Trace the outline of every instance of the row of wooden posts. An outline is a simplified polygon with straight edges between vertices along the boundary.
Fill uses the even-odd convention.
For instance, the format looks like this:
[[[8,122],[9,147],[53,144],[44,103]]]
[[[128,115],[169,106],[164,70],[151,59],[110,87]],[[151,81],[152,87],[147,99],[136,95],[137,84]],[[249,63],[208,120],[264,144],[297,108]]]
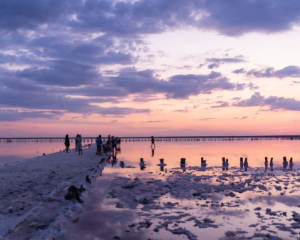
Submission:
[[[240,167],[244,167],[242,166],[248,167],[248,163],[247,158],[245,158],[245,162],[242,156],[240,159]],[[187,164],[186,163],[186,158],[181,158],[180,160],[180,164],[183,165]],[[287,166],[287,162],[286,157],[283,157],[283,164]],[[201,157],[201,164],[206,164],[206,160],[203,159],[203,157]],[[145,164],[145,162],[143,158],[140,158],[140,162],[141,164]],[[222,157],[222,162],[228,162],[228,159],[225,159],[225,157]],[[162,158],[158,160],[160,160],[160,164],[164,164],[164,159]],[[271,158],[270,161],[270,166],[273,166],[273,158]],[[268,157],[265,157],[265,166],[267,162],[268,164]],[[290,158],[290,164],[293,160],[293,158]]]

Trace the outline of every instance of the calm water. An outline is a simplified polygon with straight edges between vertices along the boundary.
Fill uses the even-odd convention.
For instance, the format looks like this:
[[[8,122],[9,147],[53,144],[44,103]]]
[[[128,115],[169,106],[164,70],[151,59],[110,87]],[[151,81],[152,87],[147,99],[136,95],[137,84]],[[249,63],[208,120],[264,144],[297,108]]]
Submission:
[[[247,157],[250,166],[254,167],[259,166],[263,166],[264,157],[274,158],[274,164],[281,164],[283,156],[287,156],[288,161],[292,156],[295,163],[300,162],[300,140],[261,140],[257,141],[243,140],[241,141],[200,141],[196,142],[192,141],[174,142],[156,142],[155,150],[150,147],[150,142],[122,142],[121,147],[121,152],[118,156],[118,160],[125,161],[130,164],[139,162],[140,157],[144,159],[148,165],[158,164],[160,158],[164,158],[165,163],[170,164],[171,167],[178,166],[180,158],[186,158],[187,166],[198,166],[202,156],[207,162],[208,166],[219,166],[221,162],[221,158],[224,157],[229,159],[230,166],[239,166],[239,157]],[[65,147],[62,139],[57,141],[34,142],[30,141],[24,142],[14,142],[10,143],[4,142],[0,142],[0,165],[1,165],[39,156],[44,154],[49,154],[63,150]],[[71,149],[75,143],[71,141]]]
[[[184,227],[203,239],[221,239],[226,231],[246,230],[245,236],[250,237],[256,232],[267,232],[248,226],[252,224],[268,225],[269,232],[285,239],[296,239],[284,230],[280,231],[275,227],[283,223],[287,226],[291,224],[290,220],[292,213],[300,203],[298,185],[287,185],[287,179],[295,180],[297,172],[285,172],[278,168],[272,174],[269,170],[265,173],[249,170],[245,177],[239,170],[224,172],[219,168],[209,168],[213,167],[221,167],[221,157],[229,158],[230,167],[239,167],[239,157],[247,157],[250,167],[264,167],[264,157],[273,158],[275,167],[282,166],[282,159],[285,155],[288,160],[293,156],[294,168],[300,169],[300,140],[270,140],[248,141],[240,141],[156,142],[155,148],[151,148],[150,142],[121,142],[121,150],[117,155],[115,161],[107,161],[102,173],[94,182],[94,187],[86,200],[83,213],[78,218],[66,223],[64,227],[75,235],[74,239],[113,239],[115,235],[125,239],[188,239],[183,235],[175,235],[164,229],[155,232],[154,227],[162,223],[167,223],[170,216],[178,218],[168,228]],[[187,185],[194,180],[188,177],[193,174],[208,176],[207,180],[200,180],[211,187],[219,184],[218,180],[225,174],[232,174],[235,182],[245,181],[249,174],[254,174],[257,181],[271,189],[271,193],[257,189],[236,194],[236,198],[226,197],[223,191],[216,191],[201,198],[192,196],[189,188],[178,195],[169,193],[160,195],[155,201],[158,208],[147,211],[143,210],[142,206],[128,207],[126,203],[130,196],[120,195],[112,199],[109,194],[114,189],[118,192],[126,191],[122,187],[137,178],[150,180],[159,179],[167,184],[175,177],[178,170],[184,175],[176,180]],[[57,142],[28,142],[0,143],[0,164],[9,163],[59,151],[64,149],[63,141]],[[191,216],[201,219],[207,217],[213,220],[219,228],[200,228],[194,226],[194,222],[187,219]],[[140,191],[145,192],[135,197],[139,199],[144,196],[153,196],[158,194],[149,192],[148,182],[140,185]],[[201,156],[206,160],[208,169],[204,172],[187,169],[192,166],[200,166]],[[176,209],[158,209],[168,202],[174,203],[179,202]],[[149,219],[153,224],[148,228],[139,228],[139,223]],[[276,217],[265,215],[265,208],[272,208],[272,211],[279,211]],[[274,189],[273,183],[286,189],[284,195]],[[180,158],[186,158],[187,170],[180,168]],[[145,169],[141,170],[139,164],[139,158],[144,158],[146,165]],[[212,203],[217,204],[224,202],[225,207],[203,207]],[[162,169],[157,165],[161,157],[167,165]],[[256,207],[262,207],[262,219],[257,217]],[[83,148],[83,154],[88,151],[95,151],[95,146],[88,150]],[[120,161],[125,161],[125,168],[120,168]],[[122,208],[116,207],[118,203],[125,204]],[[189,214],[189,216],[178,219],[182,214]],[[287,218],[281,215],[280,211],[286,212]],[[134,223],[136,227],[129,227]]]
[[[228,231],[241,231],[243,236],[250,237],[257,233],[269,233],[273,235],[277,235],[283,239],[295,239],[295,235],[291,237],[290,232],[276,228],[282,224],[289,226],[294,222],[290,220],[296,206],[300,205],[298,186],[289,186],[286,181],[299,172],[282,171],[282,160],[283,156],[294,159],[294,168],[298,169],[300,165],[299,141],[279,140],[273,141],[232,141],[228,142],[218,141],[194,142],[157,142],[155,149],[152,149],[149,142],[121,143],[121,152],[116,157],[115,161],[109,159],[100,175],[95,182],[93,190],[84,204],[84,211],[79,217],[65,224],[65,229],[74,234],[73,239],[100,239],[114,239],[115,235],[123,239],[189,239],[184,235],[175,235],[162,227],[157,233],[154,228],[161,224],[167,224],[171,218],[168,229],[186,228],[201,239],[223,239],[224,233]],[[263,191],[258,188],[242,193],[235,192],[236,197],[232,198],[224,195],[226,191],[219,191],[218,187],[215,187],[224,176],[231,182],[239,183],[254,177],[255,181],[267,187],[270,191]],[[248,157],[250,167],[260,167],[261,170],[251,169],[246,173],[237,168],[223,172],[220,167],[222,157],[229,158],[230,167],[239,167],[239,157]],[[175,189],[171,190],[172,193],[160,194],[161,187],[156,188],[151,186],[156,180],[160,180],[167,185],[173,181],[188,187],[178,194]],[[197,188],[191,187],[196,176],[207,176],[207,181],[202,178],[201,182],[214,189],[211,193],[201,194],[201,198],[192,196],[191,191],[195,192]],[[200,228],[195,226],[193,221],[189,220],[190,216],[201,220],[205,217],[214,220],[217,227]],[[151,198],[155,197],[155,207],[149,210],[141,204],[135,205],[133,198],[139,199],[145,196]],[[263,170],[265,156],[273,157],[276,169],[272,172]],[[204,171],[195,171],[188,168],[192,166],[200,166],[201,157],[207,160],[208,168]],[[134,184],[136,178],[145,180],[144,184],[139,183],[138,190],[124,190],[124,186]],[[278,215],[270,217],[264,213],[266,208],[271,208]],[[148,228],[141,228],[141,223],[148,220],[153,224]],[[182,157],[186,158],[187,164],[185,169],[180,167],[180,161]],[[278,191],[274,189],[274,184],[286,189],[283,195]],[[140,169],[139,158],[144,158],[146,165],[145,169]],[[176,207],[167,209],[163,207],[168,203],[179,203]],[[166,165],[163,170],[158,164],[160,158],[164,158]],[[253,210],[260,206],[262,218]],[[120,168],[120,161],[125,161],[125,168]],[[140,193],[132,196],[131,191],[136,191]],[[117,196],[110,197],[113,190]],[[282,217],[282,212],[286,212],[286,217]],[[220,208],[220,202],[226,205]],[[180,172],[177,179],[176,171]],[[212,203],[219,206],[211,207]],[[120,203],[124,207],[117,207]],[[262,230],[265,226],[268,230]],[[227,179],[224,184],[228,184]],[[254,225],[259,227],[250,227]]]

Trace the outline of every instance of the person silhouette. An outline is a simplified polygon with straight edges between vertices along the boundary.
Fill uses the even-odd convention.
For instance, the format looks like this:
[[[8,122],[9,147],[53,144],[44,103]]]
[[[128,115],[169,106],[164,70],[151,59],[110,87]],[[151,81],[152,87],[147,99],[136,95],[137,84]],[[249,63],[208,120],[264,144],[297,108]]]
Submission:
[[[68,134],[65,136],[65,140],[66,152],[68,153],[70,146],[70,142]]]
[[[154,144],[155,147],[155,140],[153,136],[151,138],[151,148]]]
[[[265,170],[267,170],[268,166],[268,160],[266,156],[265,159],[265,164],[264,162],[265,166]]]
[[[283,157],[283,167],[285,170],[288,164],[287,159],[286,161],[286,157]]]
[[[226,158],[222,158],[222,170],[224,171],[226,166],[225,159]]]
[[[240,161],[240,170],[244,169],[243,168],[243,158],[241,156]]]
[[[225,164],[226,170],[228,170],[229,164],[228,159],[226,159]]]

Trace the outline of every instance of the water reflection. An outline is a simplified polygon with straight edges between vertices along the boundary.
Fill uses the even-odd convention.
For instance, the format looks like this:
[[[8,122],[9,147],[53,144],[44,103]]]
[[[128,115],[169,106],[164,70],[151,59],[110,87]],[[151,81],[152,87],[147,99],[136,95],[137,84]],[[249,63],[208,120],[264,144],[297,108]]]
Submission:
[[[293,162],[293,158],[291,158],[289,163],[290,171],[294,170],[293,169],[293,164],[294,166]]]
[[[120,161],[120,167],[123,168],[125,167],[125,165],[124,161]]]
[[[155,145],[151,145],[151,151],[152,155],[150,156],[154,157],[155,149]]]
[[[274,166],[273,162],[273,158],[271,158],[270,163],[270,168],[272,172],[273,170],[273,164]]]
[[[251,238],[253,230],[248,223],[259,223],[257,216],[263,216],[264,221],[269,221],[269,215],[257,214],[258,210],[252,211],[259,206],[264,209],[271,206],[267,203],[273,201],[274,211],[278,206],[283,197],[277,189],[273,191],[275,183],[282,186],[282,191],[286,194],[294,189],[287,185],[288,191],[283,190],[286,183],[285,174],[289,174],[293,178],[293,173],[282,171],[282,167],[274,168],[275,173],[264,174],[265,167],[263,161],[265,155],[254,156],[250,150],[241,155],[225,155],[222,159],[222,169],[227,173],[222,173],[219,167],[210,167],[216,164],[216,152],[202,150],[208,155],[209,167],[205,159],[201,157],[201,167],[199,167],[199,155],[204,153],[197,152],[197,144],[193,144],[188,148],[178,144],[167,146],[162,145],[157,150],[156,157],[163,157],[157,165],[157,159],[151,159],[149,155],[149,143],[145,144],[136,143],[123,147],[123,155],[118,155],[121,168],[125,161],[128,166],[134,167],[138,165],[137,159],[140,159],[140,168],[126,168],[119,172],[117,168],[108,167],[104,172],[119,177],[112,185],[116,191],[112,194],[113,198],[107,200],[106,205],[101,203],[97,207],[111,207],[111,216],[123,217],[124,222],[119,233],[114,231],[105,238],[97,233],[90,233],[102,239],[110,239],[117,235],[122,239],[144,239],[142,235],[135,238],[133,228],[127,227],[137,223],[143,222],[147,218],[154,224],[150,227],[154,239],[181,239],[175,235],[166,237],[163,236],[165,228],[158,228],[159,232],[153,231],[154,227],[162,225],[159,221],[166,222],[173,217],[178,217],[178,226],[188,229],[198,236],[213,232],[197,227],[193,228],[194,224],[204,224],[202,216],[208,216],[219,225],[219,232],[213,230],[214,238],[208,237],[203,239],[217,239],[235,223],[237,227],[241,227],[249,232],[247,237]],[[126,221],[125,217],[129,208],[136,209],[135,215],[131,221]],[[166,210],[171,210],[179,209],[183,214],[177,214],[172,210],[172,215],[163,215]],[[297,197],[286,199],[288,205],[298,201]],[[160,174],[166,170],[164,160],[168,163],[169,174]],[[273,171],[273,157],[267,165]],[[142,172],[150,160],[149,171]],[[252,164],[260,166],[259,170],[252,168]],[[248,165],[248,159],[252,160],[250,169]],[[148,229],[143,228],[140,232],[146,233]],[[289,167],[294,166],[291,158]],[[244,169],[249,172],[245,173],[238,171]],[[279,171],[283,178],[276,176]],[[179,160],[179,155],[187,157]],[[245,159],[238,157],[242,155],[247,156]],[[136,156],[149,156],[144,159]],[[229,158],[232,165],[229,171]],[[186,218],[179,218],[186,213]],[[198,221],[191,221],[192,217]],[[270,191],[274,196],[269,196]],[[231,149],[232,153],[237,149]],[[241,220],[247,217],[247,221]],[[116,212],[124,215],[119,216]],[[99,227],[94,224],[95,229]],[[291,179],[290,184],[295,180]],[[180,201],[179,205],[175,204]]]

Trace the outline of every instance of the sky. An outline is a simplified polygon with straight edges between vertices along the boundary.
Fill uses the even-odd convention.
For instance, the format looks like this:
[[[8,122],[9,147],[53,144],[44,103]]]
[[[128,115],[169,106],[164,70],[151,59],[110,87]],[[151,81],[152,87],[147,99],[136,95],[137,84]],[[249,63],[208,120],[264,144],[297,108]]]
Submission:
[[[101,135],[130,136],[260,135],[291,134],[300,134],[300,1],[294,0],[131,0],[124,1],[113,0],[12,0],[0,2],[0,137],[56,137],[80,134],[84,137]]]

